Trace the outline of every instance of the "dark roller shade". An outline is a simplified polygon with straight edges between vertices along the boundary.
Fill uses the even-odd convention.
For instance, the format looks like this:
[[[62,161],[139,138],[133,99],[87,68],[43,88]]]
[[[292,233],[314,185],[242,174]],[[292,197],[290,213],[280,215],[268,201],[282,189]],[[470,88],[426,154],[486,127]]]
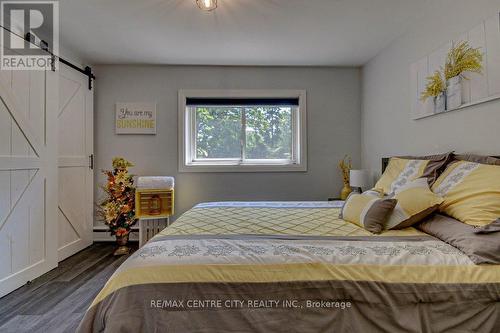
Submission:
[[[186,98],[186,106],[299,106],[299,98]]]

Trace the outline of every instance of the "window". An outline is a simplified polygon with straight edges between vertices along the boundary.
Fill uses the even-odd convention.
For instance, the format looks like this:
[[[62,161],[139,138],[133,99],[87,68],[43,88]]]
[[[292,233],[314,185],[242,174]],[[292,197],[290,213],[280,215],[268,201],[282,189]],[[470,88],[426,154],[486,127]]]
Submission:
[[[305,123],[305,91],[190,91],[184,90],[179,92],[180,146],[180,171],[189,172],[276,171],[306,171]]]

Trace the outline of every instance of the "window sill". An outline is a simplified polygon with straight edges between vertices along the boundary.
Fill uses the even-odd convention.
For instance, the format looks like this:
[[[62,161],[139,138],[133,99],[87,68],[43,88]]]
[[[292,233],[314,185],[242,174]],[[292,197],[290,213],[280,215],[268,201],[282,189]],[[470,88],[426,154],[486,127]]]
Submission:
[[[249,164],[227,165],[218,165],[196,164],[187,164],[179,166],[179,172],[183,173],[196,172],[210,173],[214,173],[253,172],[307,172],[307,166],[304,164],[278,164],[270,164],[266,165],[262,164],[256,165]]]

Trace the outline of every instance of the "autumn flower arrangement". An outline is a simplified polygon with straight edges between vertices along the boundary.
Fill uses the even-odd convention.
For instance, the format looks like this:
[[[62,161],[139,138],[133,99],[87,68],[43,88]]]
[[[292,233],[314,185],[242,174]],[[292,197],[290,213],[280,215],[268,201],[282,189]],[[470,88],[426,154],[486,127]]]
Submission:
[[[106,184],[100,186],[105,193],[105,198],[98,203],[97,212],[99,216],[109,228],[110,232],[118,238],[128,238],[132,226],[136,223],[135,212],[135,189],[133,181],[133,176],[128,172],[128,168],[134,165],[121,157],[115,157],[112,162],[113,170],[103,170],[102,172],[107,176],[107,180]]]

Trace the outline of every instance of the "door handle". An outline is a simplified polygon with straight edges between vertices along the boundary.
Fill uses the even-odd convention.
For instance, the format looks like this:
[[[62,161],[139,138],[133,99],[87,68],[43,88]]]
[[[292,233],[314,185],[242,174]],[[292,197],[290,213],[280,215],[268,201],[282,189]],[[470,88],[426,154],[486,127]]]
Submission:
[[[93,170],[94,168],[94,154],[90,154],[92,155],[89,155],[89,169]]]

